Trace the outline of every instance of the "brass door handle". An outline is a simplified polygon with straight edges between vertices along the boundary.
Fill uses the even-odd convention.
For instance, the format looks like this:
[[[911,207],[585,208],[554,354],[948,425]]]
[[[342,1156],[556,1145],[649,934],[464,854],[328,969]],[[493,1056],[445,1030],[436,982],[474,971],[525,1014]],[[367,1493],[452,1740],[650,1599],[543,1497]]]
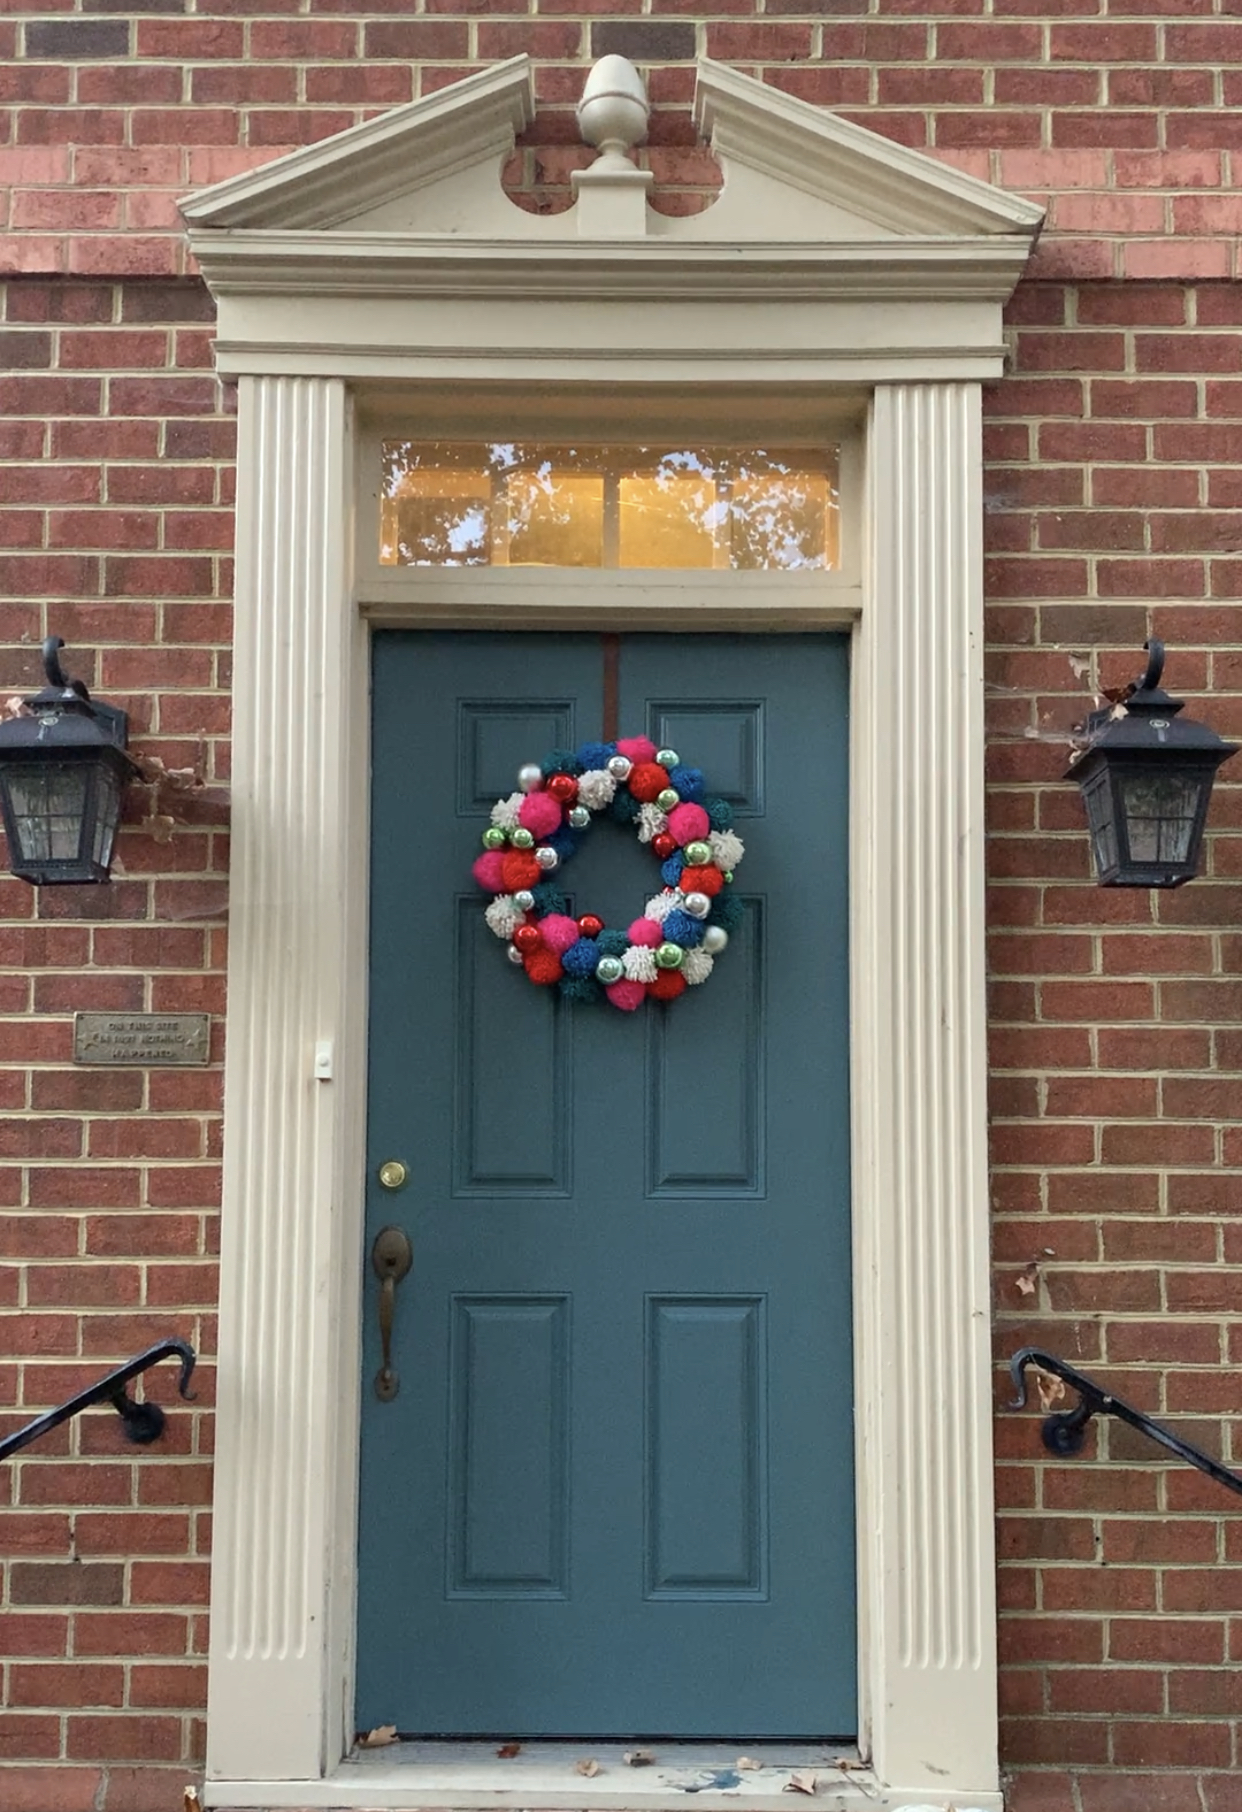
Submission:
[[[374,1382],[375,1393],[384,1403],[393,1400],[398,1393],[400,1385],[399,1375],[392,1369],[391,1348],[397,1283],[406,1276],[412,1266],[412,1250],[408,1235],[399,1227],[387,1226],[378,1233],[372,1248],[372,1265],[381,1282],[379,1309],[382,1362]]]

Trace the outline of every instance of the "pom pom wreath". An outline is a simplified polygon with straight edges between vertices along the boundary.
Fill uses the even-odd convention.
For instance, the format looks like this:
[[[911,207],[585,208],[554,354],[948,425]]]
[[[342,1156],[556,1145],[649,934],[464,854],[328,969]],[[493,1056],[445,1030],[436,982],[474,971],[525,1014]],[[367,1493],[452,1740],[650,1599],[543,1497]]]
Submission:
[[[742,840],[734,833],[730,831],[719,832],[713,831],[708,838],[715,864],[723,871],[734,869],[743,861],[745,850]]]
[[[713,865],[697,867],[686,866],[683,872],[680,884],[685,893],[696,891],[712,896],[718,894],[724,886],[722,871]]]
[[[553,750],[539,763],[545,779],[556,773],[564,773],[577,777],[582,771],[582,765],[578,757],[572,750]]]
[[[647,802],[640,807],[638,817],[638,838],[641,843],[649,843],[668,828],[668,817],[658,806]]]
[[[558,914],[549,914],[540,919],[538,928],[547,947],[560,957],[567,951],[570,946],[580,941],[580,934],[576,921],[570,917]]]
[[[519,791],[511,794],[506,798],[498,800],[491,810],[491,823],[500,828],[508,830],[514,828],[519,821],[519,811],[525,796]]]
[[[496,936],[507,941],[511,938],[514,931],[524,920],[524,916],[516,906],[511,895],[500,893],[486,908],[485,919],[488,926]]]
[[[612,956],[621,957],[628,946],[629,940],[626,934],[618,929],[604,929],[595,941],[600,956]]]
[[[714,899],[707,923],[719,925],[728,932],[734,931],[743,919],[745,910],[742,900],[732,891],[725,889]]]
[[[668,817],[668,830],[681,848],[689,843],[706,837],[710,829],[710,819],[702,806],[694,803],[682,803],[673,808]],[[533,795],[526,803],[531,803],[531,799],[539,799],[543,795]]]
[[[616,752],[626,757],[635,763],[653,762],[657,751],[656,745],[646,737],[618,739],[616,746]]]
[[[627,824],[633,822],[639,811],[639,804],[627,786],[618,786],[610,806],[610,814],[618,823]]]
[[[519,821],[537,838],[546,838],[559,828],[562,822],[562,807],[547,791],[531,792],[522,798],[519,809]]]
[[[606,769],[608,760],[617,752],[616,743],[585,743],[577,750],[577,757],[583,773]]]
[[[539,985],[548,986],[560,980],[563,972],[560,960],[555,952],[545,947],[540,947],[524,957],[524,968],[531,981]]]
[[[622,959],[626,978],[643,983],[649,983],[655,980],[658,972],[653,949],[644,945],[631,945],[625,952]]]
[[[661,876],[668,887],[678,887],[686,865],[684,854],[678,850],[661,865]]]
[[[704,795],[704,778],[701,770],[680,763],[669,770],[670,785],[677,791],[683,801],[701,803]]]
[[[641,1005],[646,997],[647,989],[643,983],[628,979],[622,979],[608,986],[605,991],[611,1004],[623,1011],[634,1011]]]
[[[703,922],[695,919],[681,909],[673,909],[664,920],[664,937],[684,947],[694,947],[702,941],[705,927]],[[546,929],[546,920],[540,929]]]
[[[642,802],[652,802],[669,784],[667,770],[651,759],[635,764],[628,778],[628,788],[635,798]]]
[[[564,950],[561,959],[565,975],[572,977],[593,977],[596,965],[601,954],[594,939],[581,938]]]
[[[542,875],[542,871],[532,852],[521,850],[511,850],[500,855],[501,869],[501,885],[505,891],[512,893],[525,889],[533,889]]]
[[[733,810],[728,801],[717,798],[708,801],[706,807],[712,828],[718,831],[728,830],[733,824]]]
[[[539,914],[566,914],[568,904],[565,896],[555,882],[542,882],[531,889],[534,901],[535,909]]]
[[[645,917],[661,926],[667,915],[679,905],[679,895],[670,889],[648,900],[644,913]],[[659,941],[664,941],[662,936]]]
[[[649,989],[654,998],[664,1001],[670,1001],[677,998],[686,988],[686,980],[679,970],[661,970]]]
[[[476,859],[472,866],[472,873],[479,886],[490,892],[498,892],[508,885],[504,877],[504,864],[507,858],[507,852],[498,850],[485,852]]]
[[[647,916],[632,921],[628,933],[631,945],[641,945],[654,949],[663,939],[661,923]]]
[[[710,954],[699,949],[688,949],[678,972],[690,986],[699,985],[708,978],[714,965],[714,959]]]
[[[598,811],[611,802],[616,791],[617,784],[613,776],[602,768],[593,768],[584,772],[579,778],[578,802],[591,811]]]
[[[559,992],[565,998],[586,1003],[594,1003],[600,999],[602,991],[598,983],[591,977],[562,977],[559,986]]]

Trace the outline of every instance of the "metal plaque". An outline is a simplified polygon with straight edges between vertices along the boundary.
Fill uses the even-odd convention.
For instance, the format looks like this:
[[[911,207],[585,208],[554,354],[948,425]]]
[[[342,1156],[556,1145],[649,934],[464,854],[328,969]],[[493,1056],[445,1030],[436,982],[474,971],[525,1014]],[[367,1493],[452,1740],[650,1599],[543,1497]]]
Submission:
[[[74,1062],[110,1066],[164,1067],[207,1064],[210,1052],[210,1019],[207,1013],[166,1014],[148,1013],[124,1014],[77,1012],[74,1024]]]

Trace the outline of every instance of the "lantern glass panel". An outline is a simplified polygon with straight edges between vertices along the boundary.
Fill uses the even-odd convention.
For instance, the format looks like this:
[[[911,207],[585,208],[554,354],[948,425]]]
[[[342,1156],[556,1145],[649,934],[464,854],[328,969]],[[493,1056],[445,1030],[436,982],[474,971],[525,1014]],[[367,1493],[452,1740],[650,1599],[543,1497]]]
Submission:
[[[6,773],[12,822],[21,859],[27,863],[74,861],[79,855],[84,817],[87,807],[88,775],[81,764],[63,765],[45,760],[35,764],[10,767]]]
[[[1113,810],[1113,797],[1107,770],[1102,768],[1084,787],[1083,792],[1098,876],[1103,878],[1111,874],[1118,866],[1118,846]]]
[[[112,766],[97,769],[94,833],[92,855],[93,862],[106,873],[111,863],[113,846],[120,815],[121,792],[119,779]]]
[[[1189,857],[1204,782],[1210,785],[1211,775],[1141,773],[1126,775],[1121,780],[1121,807],[1125,820],[1130,861],[1142,864],[1185,864]]]

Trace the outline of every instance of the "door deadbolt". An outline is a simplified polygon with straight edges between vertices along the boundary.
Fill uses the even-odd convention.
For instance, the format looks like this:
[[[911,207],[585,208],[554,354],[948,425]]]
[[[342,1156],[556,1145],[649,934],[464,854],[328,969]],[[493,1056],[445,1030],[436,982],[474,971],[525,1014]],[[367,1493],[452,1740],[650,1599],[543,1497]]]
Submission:
[[[409,1173],[406,1164],[399,1160],[393,1159],[381,1163],[378,1170],[378,1179],[382,1187],[389,1190],[398,1190],[407,1182]]]

